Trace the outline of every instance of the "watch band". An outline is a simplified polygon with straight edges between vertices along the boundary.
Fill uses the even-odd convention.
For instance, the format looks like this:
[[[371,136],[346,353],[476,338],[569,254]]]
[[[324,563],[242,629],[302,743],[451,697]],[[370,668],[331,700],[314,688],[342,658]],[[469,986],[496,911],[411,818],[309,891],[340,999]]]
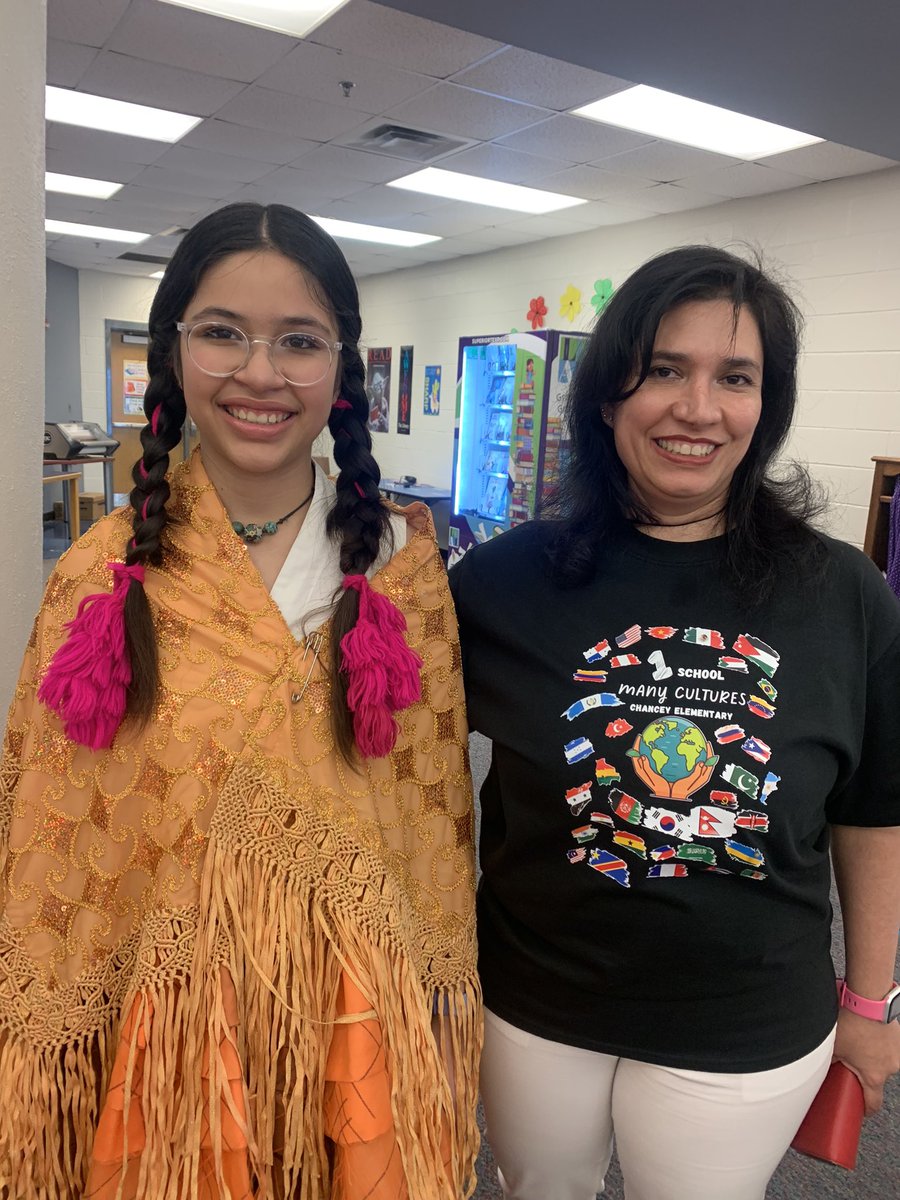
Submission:
[[[900,985],[895,981],[892,988],[882,1000],[874,1000],[858,995],[849,988],[844,980],[838,980],[838,994],[840,1006],[862,1017],[882,1023],[887,1023],[894,1019],[900,1018]]]

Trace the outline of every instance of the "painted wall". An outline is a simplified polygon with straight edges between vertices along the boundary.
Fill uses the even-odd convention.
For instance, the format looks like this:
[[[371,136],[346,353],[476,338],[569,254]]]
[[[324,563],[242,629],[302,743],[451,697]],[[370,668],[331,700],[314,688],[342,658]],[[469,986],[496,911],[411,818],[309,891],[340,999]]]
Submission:
[[[46,264],[46,314],[47,326],[45,344],[45,419],[49,421],[76,421],[82,419],[81,402],[81,361],[78,270],[47,259]]]
[[[832,498],[831,530],[858,545],[863,540],[871,480],[871,455],[900,455],[900,172],[898,168],[565,237],[554,237],[554,217],[541,219],[546,241],[361,280],[365,346],[392,346],[391,431],[396,431],[399,350],[402,343],[415,345],[411,435],[374,434],[375,452],[385,477],[413,474],[422,482],[450,486],[458,337],[528,328],[525,314],[532,296],[543,294],[548,307],[547,327],[587,329],[594,312],[589,303],[595,280],[608,276],[617,285],[650,254],[687,242],[708,242],[737,248],[746,243],[757,246],[795,295],[808,320],[801,370],[801,406],[789,452],[807,462]],[[82,392],[85,419],[105,421],[104,319],[146,320],[155,285],[152,281],[81,271]],[[430,364],[442,365],[443,385],[440,416],[423,415],[424,368]],[[573,323],[559,315],[560,297],[570,283],[581,289],[583,309]],[[330,439],[324,434],[317,451],[331,454]]]
[[[375,434],[375,454],[386,477],[412,473],[421,481],[450,486],[458,336],[529,328],[525,316],[531,297],[542,294],[548,306],[547,327],[587,328],[594,313],[589,304],[595,280],[608,276],[616,285],[651,254],[683,243],[708,242],[739,249],[741,243],[756,245],[793,293],[808,319],[801,370],[801,405],[789,452],[809,463],[813,475],[827,486],[833,505],[830,527],[835,534],[861,545],[864,534],[872,475],[871,455],[900,455],[900,168],[678,214],[674,214],[362,280],[361,287],[367,344],[393,346],[395,362],[402,342],[415,344],[412,435]],[[439,418],[422,416],[423,367],[440,362],[445,380]],[[559,315],[560,297],[570,283],[581,289],[584,309],[572,325]],[[396,386],[392,385],[391,429],[396,430]],[[553,217],[547,217],[545,229],[552,233]]]

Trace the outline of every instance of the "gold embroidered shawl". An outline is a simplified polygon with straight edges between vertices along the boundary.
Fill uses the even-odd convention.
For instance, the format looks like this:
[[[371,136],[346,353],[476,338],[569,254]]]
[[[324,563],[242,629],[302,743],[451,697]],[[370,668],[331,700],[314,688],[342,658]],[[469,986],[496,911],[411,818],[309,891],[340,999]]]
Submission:
[[[164,562],[145,579],[158,633],[162,687],[154,720],[142,731],[123,725],[108,752],[74,746],[35,698],[36,688],[82,597],[112,587],[107,561],[120,560],[131,529],[127,511],[100,520],[60,561],[49,583],[12,705],[0,771],[0,901],[0,1196],[62,1200],[96,1197],[352,1200],[358,1195],[453,1200],[470,1193],[478,1135],[474,1124],[481,1001],[475,971],[471,790],[456,622],[431,528],[417,533],[372,580],[407,615],[409,644],[423,657],[421,702],[399,714],[401,734],[391,756],[352,769],[335,753],[329,724],[328,625],[318,660],[286,628],[196,455],[173,473]]]

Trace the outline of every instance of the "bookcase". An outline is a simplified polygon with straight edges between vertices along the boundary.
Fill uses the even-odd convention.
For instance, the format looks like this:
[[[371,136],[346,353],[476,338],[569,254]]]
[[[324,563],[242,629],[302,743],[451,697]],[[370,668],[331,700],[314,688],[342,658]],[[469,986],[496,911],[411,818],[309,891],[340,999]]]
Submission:
[[[886,570],[887,558],[889,519],[889,507],[895,488],[900,486],[900,458],[892,457],[873,457],[874,468],[872,489],[864,545],[864,550],[882,570]]]

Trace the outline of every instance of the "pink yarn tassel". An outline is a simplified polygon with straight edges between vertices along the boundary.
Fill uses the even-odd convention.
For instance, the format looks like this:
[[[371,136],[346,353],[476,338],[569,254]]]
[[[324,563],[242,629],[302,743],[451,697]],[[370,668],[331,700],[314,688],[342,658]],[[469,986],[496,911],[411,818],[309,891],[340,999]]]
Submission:
[[[71,740],[95,750],[109,748],[125,713],[128,687],[132,677],[131,665],[126,651],[124,613],[125,598],[132,582],[143,585],[145,568],[111,561],[108,566],[113,573],[113,591],[89,595],[81,601],[75,618],[68,623],[69,637],[56,652],[38,691],[38,699],[60,717],[66,734]]]
[[[355,626],[341,640],[342,668],[349,676],[348,705],[354,715],[354,737],[360,752],[366,757],[383,757],[393,749],[398,733],[398,726],[393,714],[417,701],[421,697],[420,658],[405,642],[406,618],[388,597],[373,590],[364,575],[344,576],[343,587],[355,589],[359,595],[359,616]]]

